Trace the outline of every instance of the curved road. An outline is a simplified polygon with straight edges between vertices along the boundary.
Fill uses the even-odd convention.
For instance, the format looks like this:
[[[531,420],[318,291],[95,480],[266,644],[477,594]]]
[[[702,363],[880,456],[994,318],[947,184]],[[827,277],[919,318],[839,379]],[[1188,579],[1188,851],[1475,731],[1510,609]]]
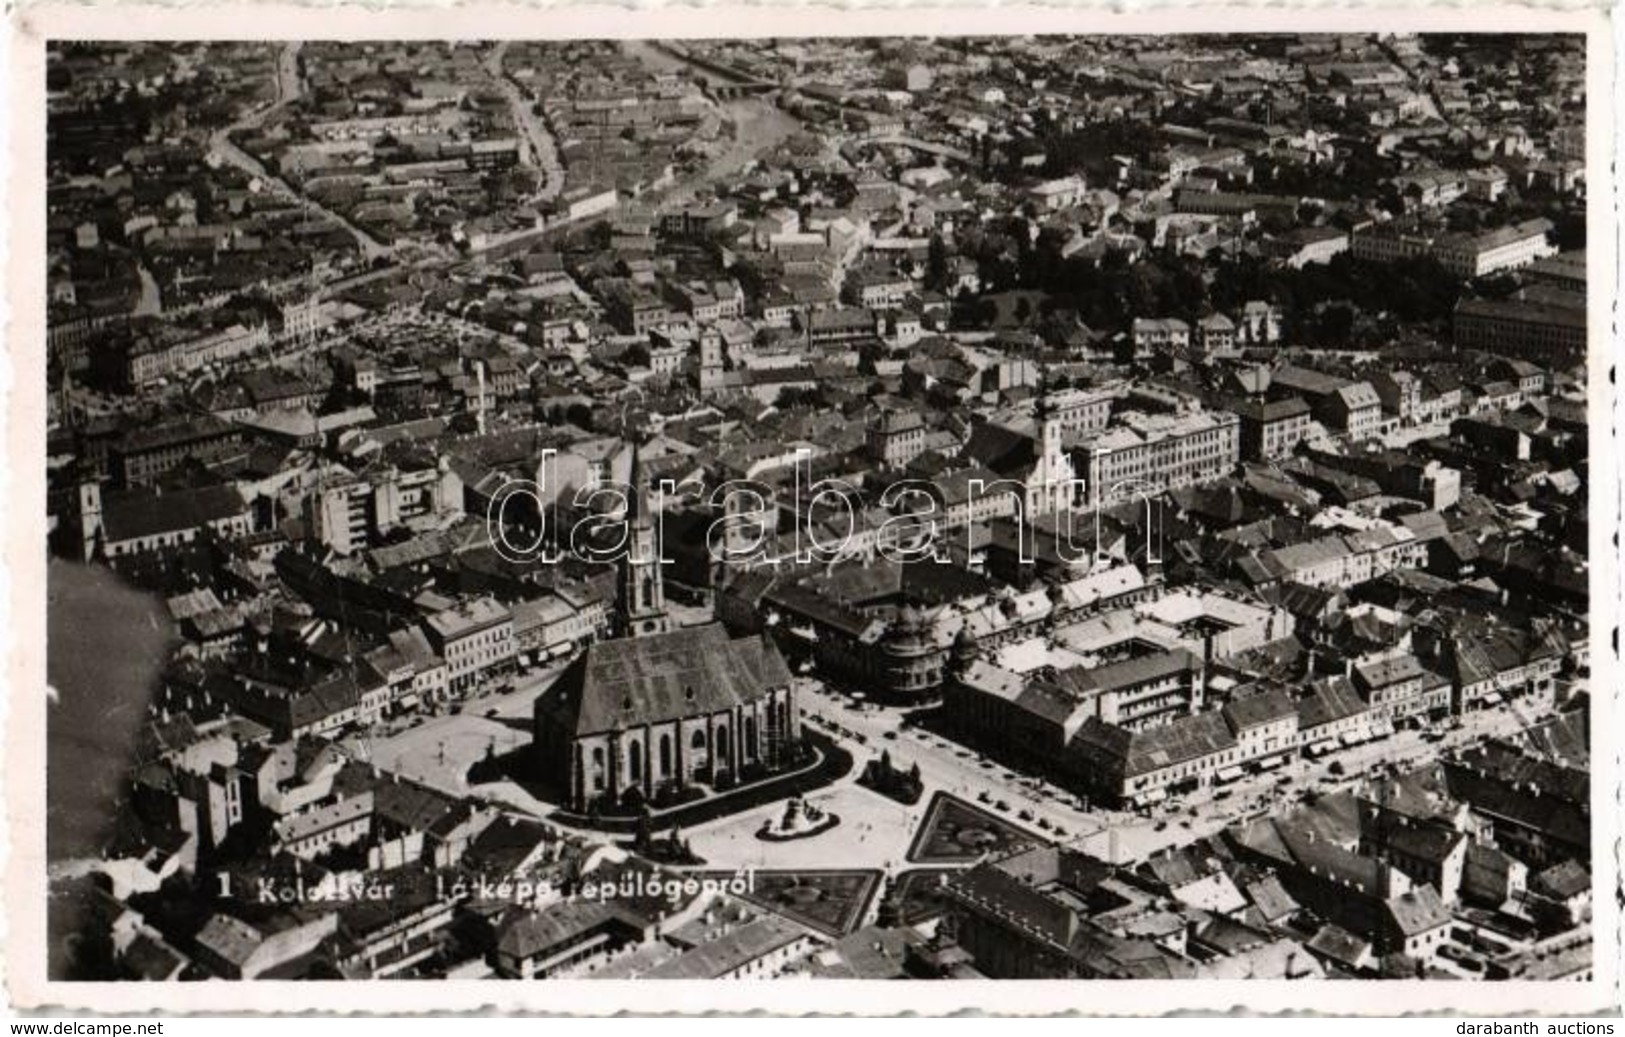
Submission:
[[[294,41],[284,45],[278,57],[276,80],[277,100],[269,106],[249,112],[235,122],[211,135],[210,149],[228,163],[248,174],[261,180],[271,192],[293,199],[309,210],[341,225],[354,237],[367,261],[391,254],[391,248],[376,239],[341,215],[323,206],[296,190],[284,180],[271,174],[260,161],[233,143],[229,136],[238,131],[258,128],[272,115],[296,99],[302,91],[296,64],[301,43]]]
[[[504,40],[497,43],[483,62],[486,71],[508,100],[516,125],[520,132],[521,164],[541,170],[542,178],[536,197],[541,200],[550,200],[562,191],[564,177],[554,137],[536,113],[533,99],[528,97],[518,83],[503,72],[504,59],[511,41]]]

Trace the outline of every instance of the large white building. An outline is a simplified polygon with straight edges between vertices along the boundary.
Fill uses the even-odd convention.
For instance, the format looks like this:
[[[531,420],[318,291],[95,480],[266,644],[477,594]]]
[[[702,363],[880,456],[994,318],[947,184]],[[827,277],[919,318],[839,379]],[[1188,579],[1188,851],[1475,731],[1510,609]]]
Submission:
[[[1142,492],[1159,492],[1224,476],[1240,461],[1240,417],[1228,412],[1198,411],[1174,415],[1131,413],[1123,415],[1120,423],[1085,444],[1087,488],[1093,506],[1119,499],[1121,490],[1138,489]]]
[[[1558,250],[1547,240],[1552,224],[1546,219],[1535,219],[1478,235],[1443,235],[1434,242],[1432,254],[1447,269],[1461,277],[1481,277],[1503,270],[1516,269],[1556,254]]]
[[[1519,268],[1556,254],[1558,250],[1547,240],[1553,225],[1546,219],[1531,219],[1518,224],[1478,234],[1450,233],[1437,235],[1379,227],[1356,233],[1351,244],[1352,256],[1362,261],[1387,263],[1427,256],[1434,258],[1451,273],[1464,278],[1482,277],[1499,271]]]
[[[362,478],[345,473],[319,486],[305,501],[311,536],[322,545],[347,555],[370,546],[380,534],[417,521],[462,513],[462,482],[443,458],[438,464],[415,469],[387,468]]]
[[[424,629],[433,648],[445,660],[449,689],[455,692],[474,686],[488,676],[513,666],[517,655],[512,612],[491,598],[481,598],[433,614],[424,620]]]

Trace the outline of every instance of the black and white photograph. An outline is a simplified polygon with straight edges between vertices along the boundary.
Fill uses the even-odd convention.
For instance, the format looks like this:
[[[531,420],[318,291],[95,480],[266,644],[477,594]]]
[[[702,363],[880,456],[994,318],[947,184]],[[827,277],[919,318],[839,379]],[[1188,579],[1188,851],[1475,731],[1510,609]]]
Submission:
[[[1218,32],[893,34],[519,38],[472,18],[443,38],[214,37],[44,40],[41,190],[44,255],[29,251],[44,339],[16,345],[16,381],[39,395],[42,454],[11,456],[41,482],[48,559],[39,565],[40,643],[41,754],[44,979],[70,988],[231,981],[477,981],[492,994],[583,980],[937,981],[942,998],[997,1006],[997,980],[1303,981],[1293,993],[1423,988],[1467,1011],[1482,989],[1594,983],[1616,852],[1594,827],[1594,772],[1617,753],[1592,694],[1613,695],[1611,633],[1594,621],[1594,547],[1615,537],[1617,500],[1592,525],[1593,449],[1611,450],[1607,315],[1614,229],[1592,218],[1587,32],[1268,28]]]

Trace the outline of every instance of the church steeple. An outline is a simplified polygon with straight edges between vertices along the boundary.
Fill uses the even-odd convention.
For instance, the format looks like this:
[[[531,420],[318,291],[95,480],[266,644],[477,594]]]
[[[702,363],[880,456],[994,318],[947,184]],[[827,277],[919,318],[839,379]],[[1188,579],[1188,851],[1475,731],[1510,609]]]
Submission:
[[[642,444],[634,439],[630,444],[631,456],[629,475],[631,493],[628,502],[627,521],[631,524],[648,524],[650,520],[648,493],[649,473],[642,454]]]
[[[1041,366],[1034,407],[1035,435],[1037,456],[1029,492],[1032,514],[1037,515],[1070,510],[1073,470],[1067,457],[1063,440],[1063,421],[1054,397],[1055,387],[1047,367]]]
[[[650,473],[645,464],[641,444],[634,440],[631,447],[631,487],[626,518],[628,528],[624,554],[620,561],[618,576],[617,633],[628,638],[669,631],[670,623],[665,606],[658,515],[648,502]]]

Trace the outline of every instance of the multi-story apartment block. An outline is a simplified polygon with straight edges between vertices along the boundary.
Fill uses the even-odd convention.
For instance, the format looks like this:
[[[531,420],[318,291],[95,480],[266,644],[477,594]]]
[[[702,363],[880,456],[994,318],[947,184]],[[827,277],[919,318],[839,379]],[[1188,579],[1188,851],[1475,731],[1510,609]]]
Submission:
[[[449,690],[455,693],[474,686],[490,676],[512,667],[516,656],[513,615],[509,609],[490,598],[480,598],[433,614],[424,619],[424,630],[433,648],[445,660]]]
[[[438,464],[412,469],[391,467],[359,477],[347,474],[324,480],[306,499],[306,515],[312,539],[342,554],[351,554],[375,543],[380,536],[419,519],[461,514],[463,501],[462,482],[444,458]]]
[[[1252,401],[1236,404],[1231,408],[1238,416],[1240,423],[1240,455],[1247,460],[1272,460],[1287,456],[1306,438],[1313,424],[1312,410],[1301,398],[1293,396],[1271,401]]]
[[[1176,415],[1151,415],[1135,412],[1124,415],[1120,423],[1081,446],[1085,459],[1087,493],[1095,506],[1121,498],[1121,491],[1138,488],[1138,492],[1157,492],[1218,478],[1228,473],[1240,459],[1240,418],[1229,412],[1199,411]]]

